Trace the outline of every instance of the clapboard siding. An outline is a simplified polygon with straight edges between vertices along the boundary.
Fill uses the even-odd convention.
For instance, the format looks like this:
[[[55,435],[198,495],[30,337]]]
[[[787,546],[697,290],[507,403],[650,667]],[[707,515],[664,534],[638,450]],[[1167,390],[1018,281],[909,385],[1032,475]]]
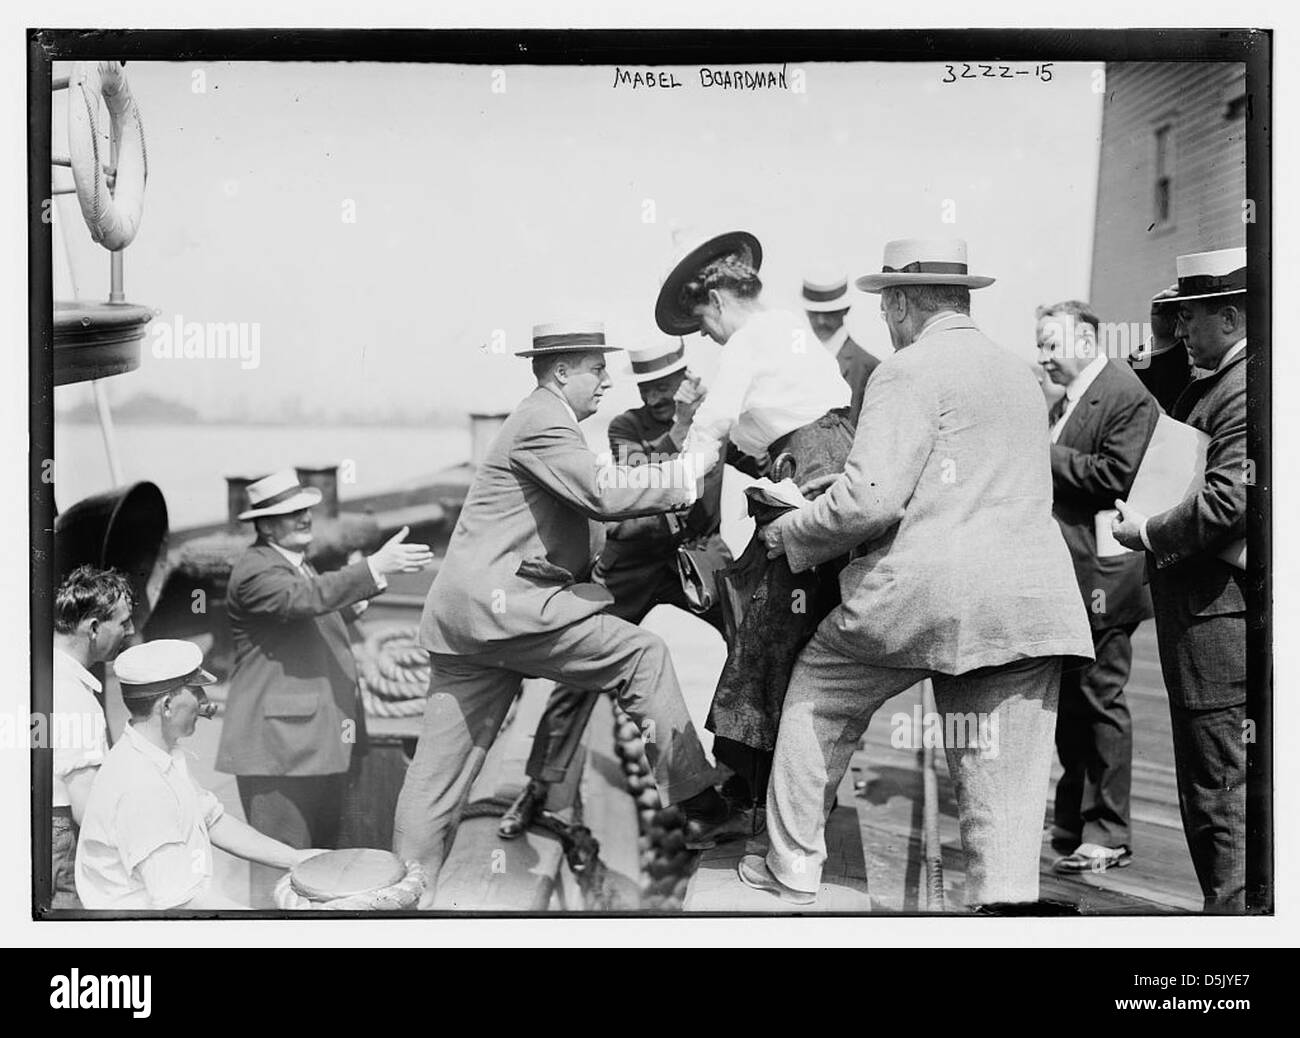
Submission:
[[[1227,104],[1244,69],[1240,63],[1114,63],[1107,66],[1090,301],[1105,321],[1146,322],[1150,296],[1174,281],[1176,255],[1245,244],[1242,205],[1245,195],[1244,114],[1226,115]],[[1173,221],[1168,227],[1151,227],[1155,218],[1155,128],[1166,120],[1171,121],[1174,150],[1172,169]]]

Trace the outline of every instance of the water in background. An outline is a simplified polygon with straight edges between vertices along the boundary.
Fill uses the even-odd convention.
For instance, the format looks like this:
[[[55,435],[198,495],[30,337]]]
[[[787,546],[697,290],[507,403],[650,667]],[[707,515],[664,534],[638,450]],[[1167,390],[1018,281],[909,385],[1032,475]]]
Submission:
[[[158,485],[165,496],[172,530],[218,521],[226,517],[226,475],[260,476],[284,467],[352,462],[356,482],[339,484],[342,502],[392,489],[469,459],[470,439],[468,428],[372,427],[119,424],[116,428],[118,451],[126,483],[148,480]],[[113,488],[99,425],[55,421],[55,502],[62,510],[84,497]]]

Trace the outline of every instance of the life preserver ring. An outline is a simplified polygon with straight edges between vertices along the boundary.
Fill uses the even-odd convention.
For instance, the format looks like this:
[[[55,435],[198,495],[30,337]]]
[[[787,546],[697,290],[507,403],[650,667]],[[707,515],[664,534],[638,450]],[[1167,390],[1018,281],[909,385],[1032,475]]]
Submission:
[[[70,73],[68,92],[68,118],[69,152],[78,201],[93,239],[112,252],[124,249],[134,238],[140,225],[147,172],[147,155],[139,110],[132,96],[120,62],[77,62]],[[105,169],[110,156],[103,154],[99,101],[102,96],[109,113],[111,132],[117,155],[114,188],[109,191]]]

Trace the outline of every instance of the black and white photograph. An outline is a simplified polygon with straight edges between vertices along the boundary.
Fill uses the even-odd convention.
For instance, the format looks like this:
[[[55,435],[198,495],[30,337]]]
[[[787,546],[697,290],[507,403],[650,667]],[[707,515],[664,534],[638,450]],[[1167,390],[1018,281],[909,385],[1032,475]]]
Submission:
[[[1267,26],[1213,29],[570,30],[152,29],[26,31],[30,686],[13,687],[16,739],[30,743],[30,829],[4,853],[28,855],[35,930],[62,922],[254,919],[307,943],[336,940],[329,919],[384,920],[397,940],[421,940],[419,920],[535,919],[664,921],[850,918],[861,926],[964,917],[967,941],[1013,916],[1027,925],[1144,925],[1215,917],[1274,916],[1278,898],[1273,709],[1272,306],[1272,35]]]

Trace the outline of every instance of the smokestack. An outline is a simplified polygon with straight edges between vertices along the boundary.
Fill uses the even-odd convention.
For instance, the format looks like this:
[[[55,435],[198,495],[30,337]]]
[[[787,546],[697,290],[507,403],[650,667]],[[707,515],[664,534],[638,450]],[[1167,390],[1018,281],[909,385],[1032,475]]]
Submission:
[[[318,513],[325,518],[337,518],[339,514],[338,464],[323,466],[299,466],[295,468],[299,481],[303,485],[317,488],[322,493],[322,501]]]
[[[493,413],[470,413],[471,439],[471,464],[476,468],[481,464],[486,455],[488,449],[505,421],[509,416],[509,412],[497,412]]]
[[[243,527],[243,523],[237,518],[240,513],[247,510],[250,506],[247,493],[247,487],[265,476],[226,476],[225,480],[227,484],[227,528],[233,532],[239,532]]]

